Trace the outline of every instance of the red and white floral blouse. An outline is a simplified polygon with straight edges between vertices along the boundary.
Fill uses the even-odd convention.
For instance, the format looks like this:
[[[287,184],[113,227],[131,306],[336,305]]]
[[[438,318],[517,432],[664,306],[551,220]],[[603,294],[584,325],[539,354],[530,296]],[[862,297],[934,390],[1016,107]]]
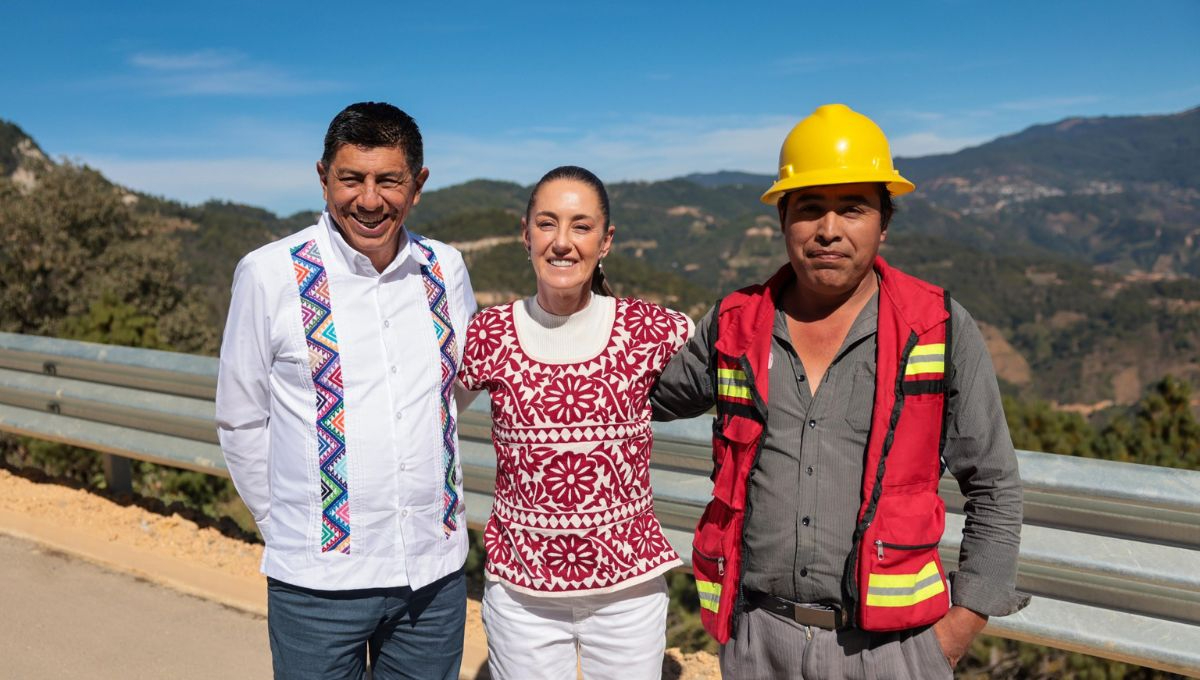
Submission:
[[[487,577],[536,596],[611,592],[649,579],[681,564],[654,515],[649,470],[652,436],[648,393],[668,360],[686,341],[691,325],[684,315],[638,299],[616,299],[613,326],[606,347],[592,359],[559,365],[538,361],[523,351],[514,322],[513,304],[492,307],[475,316],[468,328],[461,379],[468,389],[490,391],[497,465],[494,506],[485,531]]]

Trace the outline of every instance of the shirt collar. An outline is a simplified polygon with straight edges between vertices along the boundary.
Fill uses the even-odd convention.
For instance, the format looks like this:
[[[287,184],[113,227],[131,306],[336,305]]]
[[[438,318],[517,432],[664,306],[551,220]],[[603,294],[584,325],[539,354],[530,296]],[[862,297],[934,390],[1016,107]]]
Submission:
[[[420,266],[428,266],[429,262],[422,250],[415,245],[414,239],[405,225],[401,228],[401,241],[395,258],[385,268],[383,272],[378,272],[367,256],[354,249],[344,238],[328,211],[324,211],[321,216],[321,221],[325,226],[329,239],[334,246],[335,256],[353,273],[364,276],[378,277],[391,273],[403,265],[406,259],[411,258]]]
[[[878,315],[879,293],[878,287],[855,319],[835,357],[838,358],[849,349],[864,339],[876,333],[878,328]],[[787,325],[787,317],[781,306],[782,295],[776,302],[776,306],[773,330],[773,336],[791,346],[791,337]]]

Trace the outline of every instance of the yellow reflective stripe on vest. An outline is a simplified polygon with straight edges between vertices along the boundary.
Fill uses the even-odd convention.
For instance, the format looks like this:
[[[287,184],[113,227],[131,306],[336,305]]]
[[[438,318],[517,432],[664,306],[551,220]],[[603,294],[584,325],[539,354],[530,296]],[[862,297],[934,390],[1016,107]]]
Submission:
[[[701,607],[717,613],[719,609],[719,603],[722,587],[721,583],[710,582],[697,579],[695,582],[699,597]]]
[[[905,376],[924,374],[944,373],[945,343],[932,343],[923,345],[917,345],[912,351],[905,372]]]
[[[717,368],[718,386],[718,396],[720,396],[751,400],[750,384],[744,371],[739,369]]]
[[[866,602],[867,606],[894,607],[911,606],[946,591],[945,586],[935,562],[929,561],[917,574],[870,574]]]

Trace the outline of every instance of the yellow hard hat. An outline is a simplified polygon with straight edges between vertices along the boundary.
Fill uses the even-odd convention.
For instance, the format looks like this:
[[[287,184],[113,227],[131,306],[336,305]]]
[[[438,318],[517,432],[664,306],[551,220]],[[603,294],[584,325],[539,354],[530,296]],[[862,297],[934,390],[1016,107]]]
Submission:
[[[795,126],[785,139],[780,152],[778,179],[760,200],[774,206],[785,193],[803,187],[864,182],[883,182],[894,197],[915,190],[915,185],[901,176],[894,168],[888,142],[883,132],[872,120],[842,104],[822,105]]]

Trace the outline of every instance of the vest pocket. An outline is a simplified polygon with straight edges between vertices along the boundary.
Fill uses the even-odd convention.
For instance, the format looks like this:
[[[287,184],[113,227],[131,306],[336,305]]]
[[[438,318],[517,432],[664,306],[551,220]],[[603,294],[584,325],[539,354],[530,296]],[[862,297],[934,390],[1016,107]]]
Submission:
[[[745,440],[746,430],[741,426],[748,420],[739,416],[718,416],[714,424],[714,433],[712,443],[714,469],[711,477],[713,481],[713,497],[731,509],[740,510],[744,509],[744,487],[739,494],[737,476],[739,461],[733,452],[736,448],[749,446]]]
[[[880,499],[875,521],[864,534],[859,566],[861,626],[866,630],[882,631],[906,629],[931,623],[941,618],[949,607],[949,595],[944,572],[938,551],[938,545],[944,530],[944,503],[934,492],[908,495],[886,495]]]
[[[884,481],[885,488],[890,489],[907,485],[928,484],[934,490],[941,475],[939,448],[943,419],[943,398],[941,394],[921,394],[905,397],[900,419],[897,425],[893,446],[888,456],[888,469]],[[902,459],[904,464],[894,463]]]
[[[700,606],[701,622],[709,633],[722,643],[728,639],[732,618],[731,614],[736,594],[736,581],[732,578],[736,565],[729,562],[738,559],[731,543],[740,539],[740,516],[717,498],[709,502],[700,520],[692,547],[692,565]]]

